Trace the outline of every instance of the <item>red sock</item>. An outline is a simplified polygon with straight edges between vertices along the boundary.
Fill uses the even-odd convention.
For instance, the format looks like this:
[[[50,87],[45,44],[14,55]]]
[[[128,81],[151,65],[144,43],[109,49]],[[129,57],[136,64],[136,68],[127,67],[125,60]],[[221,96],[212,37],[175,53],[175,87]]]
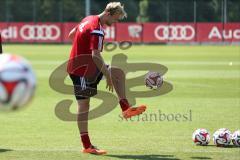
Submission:
[[[81,133],[81,138],[83,145],[83,146],[85,149],[89,148],[92,144],[91,145],[90,139],[88,135],[88,132],[81,132],[80,135]]]
[[[127,99],[121,99],[119,102],[120,105],[122,110],[123,111],[127,110],[130,106]]]

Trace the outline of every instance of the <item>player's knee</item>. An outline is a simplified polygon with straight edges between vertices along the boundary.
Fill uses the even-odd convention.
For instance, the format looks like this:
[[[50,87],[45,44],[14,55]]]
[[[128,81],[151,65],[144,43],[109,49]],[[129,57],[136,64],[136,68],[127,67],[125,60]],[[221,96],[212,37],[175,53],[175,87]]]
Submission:
[[[83,100],[78,100],[78,114],[82,112],[88,112],[89,110],[89,100],[87,99],[81,99]]]

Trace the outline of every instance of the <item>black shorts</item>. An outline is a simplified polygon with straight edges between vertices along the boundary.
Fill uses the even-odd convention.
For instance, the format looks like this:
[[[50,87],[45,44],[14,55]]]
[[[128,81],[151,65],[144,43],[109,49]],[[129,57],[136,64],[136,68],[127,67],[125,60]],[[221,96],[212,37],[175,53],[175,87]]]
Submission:
[[[97,94],[97,86],[101,80],[103,76],[102,72],[98,72],[100,73],[96,74],[95,78],[90,79],[85,77],[78,76],[76,75],[70,74],[70,77],[73,83],[74,87],[74,93],[77,100],[86,99],[93,96]]]

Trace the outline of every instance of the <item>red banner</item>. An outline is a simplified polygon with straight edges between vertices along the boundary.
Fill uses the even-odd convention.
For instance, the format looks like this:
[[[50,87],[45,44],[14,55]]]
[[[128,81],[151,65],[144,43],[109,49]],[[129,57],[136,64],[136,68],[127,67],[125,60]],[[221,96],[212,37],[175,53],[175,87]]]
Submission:
[[[76,27],[77,23],[63,23],[62,27],[63,25],[62,30],[62,39],[63,43],[70,43],[71,41],[68,37],[69,32],[75,27]]]
[[[171,24],[165,23],[145,23],[143,29],[144,27],[143,38],[143,42],[148,42],[146,43],[153,42],[160,42],[164,43],[171,42],[175,42],[182,43],[191,42],[195,41],[196,34],[195,27],[194,23],[169,23]]]
[[[41,43],[45,42],[50,43],[58,43],[62,42],[62,30],[61,23],[0,23],[0,29],[3,40],[3,41],[12,42],[28,43],[32,43],[36,42]]]
[[[105,41],[129,41],[139,43],[182,43],[197,42],[201,43],[208,42],[226,42],[230,43],[235,42],[240,42],[240,23],[173,23],[142,23],[144,24],[136,23],[118,23],[110,27],[104,27],[105,33]],[[71,29],[75,27],[79,23],[17,23],[11,22],[9,23],[0,23],[0,31],[4,42],[31,43],[68,43],[72,42],[68,39],[68,35]]]
[[[224,29],[223,33],[224,41],[233,42],[240,42],[240,23],[228,23],[224,25]]]
[[[109,26],[105,26],[104,28],[105,36],[104,38],[106,42],[110,42],[115,41],[116,37],[116,32],[115,34],[116,26],[114,25],[110,27]]]
[[[159,38],[158,34],[155,34],[155,31],[158,26],[163,25],[167,25],[167,23],[144,23],[143,26],[144,27],[143,34],[143,42],[149,43],[156,42],[162,42],[166,43],[167,41],[168,40],[164,38],[164,39]]]
[[[116,36],[116,41],[126,41],[137,42],[141,42],[142,40],[142,31],[143,29],[142,24],[132,23],[120,23],[116,24],[116,32],[117,38]]]
[[[223,24],[221,23],[198,23],[197,26],[197,42],[221,42],[223,41],[222,34],[223,28]]]

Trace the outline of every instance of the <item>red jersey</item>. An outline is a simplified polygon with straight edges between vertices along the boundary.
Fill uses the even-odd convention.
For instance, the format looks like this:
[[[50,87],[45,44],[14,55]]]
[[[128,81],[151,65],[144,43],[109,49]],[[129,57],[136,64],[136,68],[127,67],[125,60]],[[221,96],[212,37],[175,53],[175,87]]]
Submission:
[[[88,76],[95,75],[98,70],[97,67],[92,58],[92,50],[97,50],[102,51],[103,47],[104,33],[103,29],[100,23],[100,18],[97,16],[89,16],[85,18],[76,26],[76,30],[69,59],[68,64],[67,72],[74,75],[81,76]]]

